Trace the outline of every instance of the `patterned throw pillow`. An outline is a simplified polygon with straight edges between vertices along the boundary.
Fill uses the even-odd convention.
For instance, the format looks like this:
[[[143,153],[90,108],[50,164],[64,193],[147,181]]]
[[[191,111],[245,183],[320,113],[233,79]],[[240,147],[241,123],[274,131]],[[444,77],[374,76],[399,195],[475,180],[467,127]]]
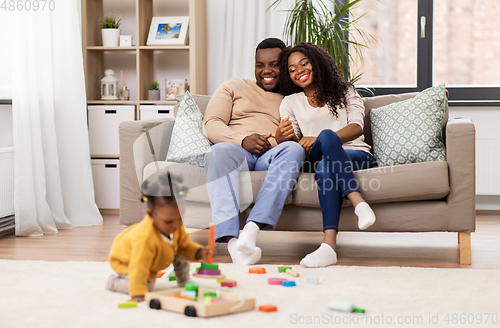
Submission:
[[[374,154],[379,166],[387,166],[419,162],[438,161],[446,161],[446,153],[442,133],[442,122],[445,115],[446,90],[443,84],[423,90],[413,98],[374,109],[370,111],[374,150]]]
[[[184,163],[203,167],[204,157],[206,153],[213,144],[202,134],[202,124],[203,116],[190,93],[186,91],[178,109],[175,121],[170,144],[168,151],[166,160],[170,162]]]

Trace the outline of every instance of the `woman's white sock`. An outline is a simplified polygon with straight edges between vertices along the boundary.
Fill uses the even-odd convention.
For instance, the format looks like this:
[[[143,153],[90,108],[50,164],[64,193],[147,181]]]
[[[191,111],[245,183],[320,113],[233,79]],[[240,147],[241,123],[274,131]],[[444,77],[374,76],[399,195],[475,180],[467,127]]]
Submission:
[[[355,208],[354,212],[358,217],[358,226],[360,230],[364,230],[374,224],[376,220],[375,214],[367,202],[360,202]]]
[[[257,236],[260,230],[259,226],[254,222],[250,220],[244,227],[237,240],[236,247],[239,251],[244,253],[248,255],[252,255],[256,246],[256,242]]]
[[[323,242],[318,249],[311,253],[307,255],[301,260],[300,265],[311,268],[324,267],[338,263],[337,262],[337,255],[335,251],[331,246]]]
[[[249,265],[257,263],[260,260],[261,256],[261,250],[259,247],[255,247],[253,252],[249,255],[244,253],[240,251],[236,248],[236,244],[238,240],[237,238],[232,238],[228,243],[228,251],[234,264],[242,264]]]

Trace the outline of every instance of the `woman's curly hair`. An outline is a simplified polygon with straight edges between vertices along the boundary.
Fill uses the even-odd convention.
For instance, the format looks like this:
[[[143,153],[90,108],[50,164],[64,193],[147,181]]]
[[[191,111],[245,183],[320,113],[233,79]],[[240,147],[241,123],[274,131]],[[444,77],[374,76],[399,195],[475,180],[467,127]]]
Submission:
[[[316,88],[314,99],[319,103],[327,104],[330,111],[333,116],[338,117],[337,107],[347,107],[347,101],[346,96],[350,88],[355,86],[343,77],[343,74],[337,66],[330,54],[320,47],[309,42],[303,42],[291,47],[287,47],[281,52],[279,61],[280,65],[280,92],[286,96],[303,91],[303,89],[292,82],[288,70],[288,59],[291,54],[295,52],[301,52],[309,58],[314,73],[313,77]]]

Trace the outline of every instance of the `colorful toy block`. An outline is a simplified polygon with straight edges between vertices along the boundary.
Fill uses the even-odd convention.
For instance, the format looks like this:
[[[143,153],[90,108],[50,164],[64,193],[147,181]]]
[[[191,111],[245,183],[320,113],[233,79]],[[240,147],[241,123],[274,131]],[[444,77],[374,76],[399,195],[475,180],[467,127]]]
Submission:
[[[273,305],[261,305],[263,306],[259,306],[259,311],[266,312],[273,312],[277,311],[277,307]]]
[[[249,269],[248,273],[251,274],[265,274],[266,272],[265,268],[261,267],[252,267],[254,268],[249,268]]]
[[[200,269],[204,269],[215,270],[219,269],[219,265],[215,263],[209,264],[211,263],[201,263]]]
[[[172,273],[169,277],[169,281],[176,281],[177,278],[176,277],[175,273]]]
[[[137,307],[137,302],[133,301],[126,301],[128,302],[120,303],[118,307],[121,308],[132,308]]]
[[[187,297],[192,298],[190,299],[195,299],[197,296],[197,291],[191,290],[183,290],[185,291],[181,291],[181,295]]]
[[[220,270],[216,269],[206,269],[200,268],[197,273],[203,275],[220,275]]]
[[[295,281],[283,281],[282,286],[287,287],[295,287],[296,285]]]
[[[295,277],[299,277],[300,275],[300,274],[290,269],[286,269],[285,271],[286,273]]]
[[[166,272],[160,271],[157,273],[157,279],[161,278],[165,273]]]
[[[236,282],[236,281],[231,279],[225,278],[219,278],[218,280],[217,278],[217,283],[221,283],[223,281],[232,281]]]
[[[281,278],[269,278],[268,281],[269,284],[272,285],[282,285],[284,281],[287,281],[287,279]]]
[[[285,271],[288,269],[292,269],[291,267],[285,266],[281,266],[277,268],[279,269],[277,270],[281,273],[287,272]]]
[[[308,277],[307,280],[307,282],[311,284],[318,285],[319,283],[319,279],[316,277]]]
[[[237,282],[236,281],[232,281],[224,280],[226,281],[222,281],[221,284],[222,287],[231,287],[231,288],[236,286],[237,284]]]

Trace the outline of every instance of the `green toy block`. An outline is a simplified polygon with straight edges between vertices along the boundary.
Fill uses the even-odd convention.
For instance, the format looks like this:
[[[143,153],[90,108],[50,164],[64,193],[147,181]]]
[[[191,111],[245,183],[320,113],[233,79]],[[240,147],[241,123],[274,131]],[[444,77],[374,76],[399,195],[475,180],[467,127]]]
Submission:
[[[121,303],[119,304],[119,308],[132,308],[137,307],[137,302],[133,301],[126,301],[128,302]]]
[[[199,287],[197,283],[193,282],[187,282],[184,287],[185,290],[188,291],[195,291],[196,293],[196,297],[198,294],[198,289]]]
[[[215,292],[205,292],[204,295],[204,297],[208,297],[217,298],[217,293]]]
[[[169,277],[169,281],[176,281],[176,277],[175,273],[172,273]]]
[[[208,263],[201,263],[201,267],[199,268],[204,269],[215,270],[219,269],[219,265],[215,263],[210,264]]]
[[[282,267],[278,267],[278,271],[282,273],[286,272],[287,269],[291,269],[290,270],[293,268],[286,266],[280,266]]]

